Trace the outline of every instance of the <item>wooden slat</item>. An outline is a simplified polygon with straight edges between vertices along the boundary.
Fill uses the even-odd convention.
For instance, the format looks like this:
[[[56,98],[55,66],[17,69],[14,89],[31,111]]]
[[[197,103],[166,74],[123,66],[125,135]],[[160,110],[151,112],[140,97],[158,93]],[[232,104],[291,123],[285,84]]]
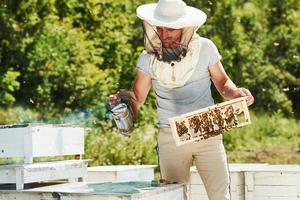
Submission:
[[[257,172],[259,173],[254,173],[254,179],[255,185],[261,185],[280,186],[294,186],[299,184],[298,176],[297,175],[300,174],[300,172],[297,174],[298,173],[288,172]]]
[[[263,196],[280,197],[292,197],[297,198],[298,194],[299,195],[297,186],[296,185],[294,186],[259,186],[255,185],[254,188],[254,196]]]
[[[154,179],[154,165],[119,165],[121,166],[116,165],[114,166],[105,166],[89,167],[88,170],[87,181],[149,181]]]

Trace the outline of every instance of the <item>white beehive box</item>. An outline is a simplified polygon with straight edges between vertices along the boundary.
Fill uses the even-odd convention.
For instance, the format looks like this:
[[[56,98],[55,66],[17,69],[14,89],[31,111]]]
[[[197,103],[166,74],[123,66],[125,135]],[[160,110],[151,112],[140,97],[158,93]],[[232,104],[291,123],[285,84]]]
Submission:
[[[261,166],[265,166],[268,164],[229,164],[230,180],[231,200],[245,200],[245,186],[244,171],[246,170],[250,170],[254,168],[254,169]],[[207,195],[206,190],[200,176],[199,175],[197,170],[195,166],[191,167],[190,186],[190,194],[191,200],[209,200],[208,196]]]
[[[51,186],[37,188],[33,189],[20,191],[20,192],[4,190],[0,190],[0,199],[11,200],[42,200],[40,199],[49,200],[59,200],[57,199],[66,200],[130,200],[183,200],[183,184],[172,184],[156,187],[138,188],[138,193],[131,193],[126,191],[125,193],[114,193],[110,187],[101,188],[101,183],[91,183],[94,185],[99,185],[101,191],[97,191],[88,183],[66,183],[68,184],[63,184]],[[115,188],[119,186],[115,186]]]
[[[6,127],[0,127],[0,158],[19,157],[25,158],[25,163],[33,163],[33,157],[56,156],[69,155],[84,154],[84,129],[79,127],[56,126],[54,125],[24,125],[26,126],[14,127],[16,126]]]
[[[0,165],[0,184],[16,184],[16,190],[20,190],[24,188],[24,184],[29,183],[46,181],[50,180],[67,179],[72,181],[78,178],[84,178],[87,173],[88,160],[67,160],[65,161],[44,162],[38,163],[29,164],[21,165]]]
[[[270,166],[260,167],[251,170],[245,171],[245,199],[248,200],[300,200],[300,165],[268,165]]]
[[[154,179],[154,169],[155,165],[114,165],[112,166],[103,166],[89,167],[88,170],[88,174],[86,180],[89,181],[150,181]]]

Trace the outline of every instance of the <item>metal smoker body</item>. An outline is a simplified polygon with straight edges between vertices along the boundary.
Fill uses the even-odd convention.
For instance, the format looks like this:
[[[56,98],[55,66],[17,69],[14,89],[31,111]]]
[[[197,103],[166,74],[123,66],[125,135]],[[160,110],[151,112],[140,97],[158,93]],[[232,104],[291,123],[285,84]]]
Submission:
[[[132,112],[129,106],[125,103],[119,103],[119,104],[112,108],[112,115],[117,126],[120,132],[125,135],[129,135],[129,134],[133,129],[133,117]]]

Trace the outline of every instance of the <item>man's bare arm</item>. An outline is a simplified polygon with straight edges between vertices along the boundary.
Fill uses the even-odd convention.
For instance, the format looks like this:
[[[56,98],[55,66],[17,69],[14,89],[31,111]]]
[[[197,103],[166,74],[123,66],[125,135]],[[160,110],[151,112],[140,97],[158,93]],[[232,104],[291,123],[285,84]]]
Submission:
[[[249,105],[253,104],[254,100],[254,99],[251,93],[248,89],[244,88],[238,88],[227,75],[223,67],[221,62],[220,61],[214,64],[215,65],[210,66],[209,70],[211,77],[212,80],[216,88],[223,97],[228,99],[232,99],[240,97],[247,96],[247,100],[248,104]]]

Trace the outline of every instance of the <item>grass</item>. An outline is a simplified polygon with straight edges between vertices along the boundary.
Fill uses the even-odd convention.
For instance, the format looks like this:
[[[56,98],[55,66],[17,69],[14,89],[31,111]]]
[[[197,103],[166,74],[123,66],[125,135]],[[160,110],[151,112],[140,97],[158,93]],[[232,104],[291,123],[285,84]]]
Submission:
[[[241,128],[233,130],[225,134],[224,140],[225,148],[226,148],[229,162],[250,163],[257,162],[261,163],[280,164],[300,164],[300,123],[298,120],[285,118],[278,114],[259,114],[251,113],[252,124]]]

